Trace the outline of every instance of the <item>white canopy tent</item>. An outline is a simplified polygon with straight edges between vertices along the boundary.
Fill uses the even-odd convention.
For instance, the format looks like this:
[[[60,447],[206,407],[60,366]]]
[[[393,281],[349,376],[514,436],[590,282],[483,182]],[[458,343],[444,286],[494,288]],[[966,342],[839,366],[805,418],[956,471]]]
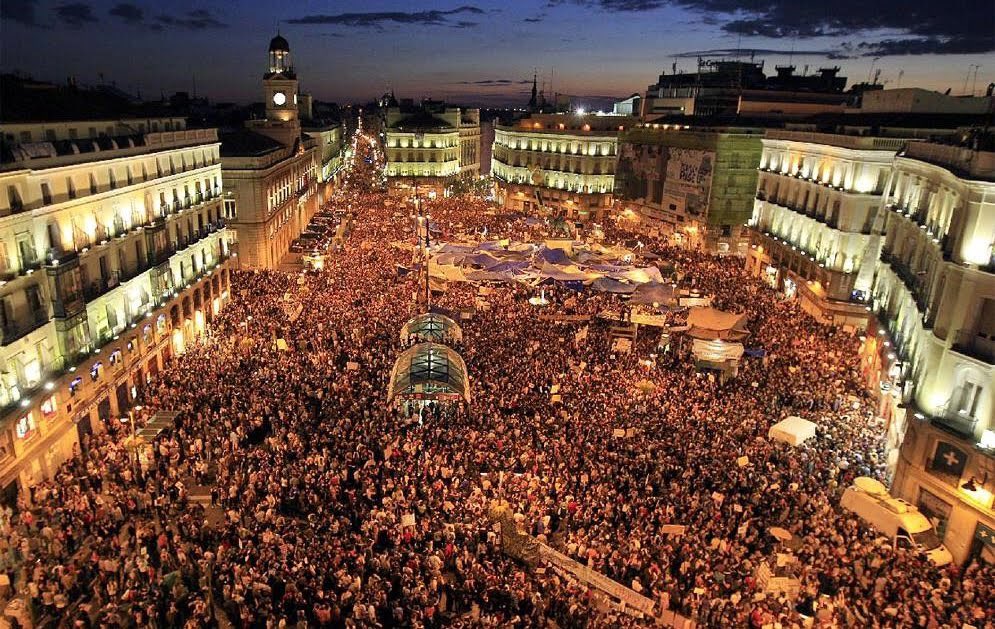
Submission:
[[[768,436],[770,439],[780,441],[793,446],[797,446],[809,439],[814,437],[816,433],[816,424],[803,418],[796,416],[790,416],[775,424],[769,429]]]

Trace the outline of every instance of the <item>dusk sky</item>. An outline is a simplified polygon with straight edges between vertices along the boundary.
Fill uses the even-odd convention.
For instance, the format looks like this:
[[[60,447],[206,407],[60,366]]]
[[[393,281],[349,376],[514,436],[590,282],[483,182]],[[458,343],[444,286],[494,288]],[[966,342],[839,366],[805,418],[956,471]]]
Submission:
[[[823,3],[788,0],[515,0],[491,3],[467,0],[419,2],[301,0],[297,2],[231,1],[203,2],[0,0],[2,70],[20,70],[42,79],[62,82],[72,74],[82,83],[97,83],[100,74],[124,89],[150,97],[193,89],[215,101],[259,101],[268,41],[279,29],[289,42],[303,90],[319,99],[341,102],[366,101],[392,87],[399,97],[435,97],[472,104],[525,103],[535,66],[557,92],[581,96],[623,97],[643,90],[676,61],[679,69],[693,71],[700,50],[714,56],[753,48],[769,68],[790,61],[799,69],[838,64],[851,83],[867,80],[874,66],[889,89],[900,84],[960,92],[974,83],[972,64],[980,64],[975,87],[980,94],[995,77],[995,4],[990,0],[835,0]]]

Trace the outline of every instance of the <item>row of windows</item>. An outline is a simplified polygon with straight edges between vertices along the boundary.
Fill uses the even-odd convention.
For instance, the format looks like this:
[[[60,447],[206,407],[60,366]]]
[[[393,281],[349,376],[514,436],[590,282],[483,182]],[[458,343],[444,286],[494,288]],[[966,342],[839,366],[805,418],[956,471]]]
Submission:
[[[294,167],[270,185],[267,192],[268,196],[268,213],[271,213],[289,199],[296,196],[303,190],[309,187],[316,179],[316,165],[313,160],[308,162],[305,168]]]
[[[810,180],[854,192],[879,194],[883,191],[890,169],[890,163],[866,163],[846,161],[828,157],[765,151],[762,155],[760,169]]]
[[[91,124],[85,127],[68,127],[65,138],[60,138],[56,129],[52,128],[42,129],[35,132],[28,130],[23,130],[17,133],[5,133],[5,139],[9,142],[16,142],[27,143],[35,141],[46,141],[53,142],[63,139],[93,138],[114,136],[119,134],[114,125],[99,128]],[[137,129],[138,133],[143,133],[147,130],[153,132],[181,130],[185,127],[181,121],[164,120],[164,121],[151,121],[147,127],[145,122],[137,122],[135,127],[128,126],[127,132],[132,133]]]
[[[602,142],[572,141],[530,138],[498,137],[495,141],[495,146],[513,150],[522,150],[579,155],[602,156],[615,156],[617,152],[617,142]]]
[[[140,166],[133,164],[126,164],[122,166],[111,166],[102,173],[95,168],[90,171],[84,180],[82,175],[66,176],[60,182],[49,178],[41,179],[38,183],[38,196],[35,203],[28,202],[33,207],[40,205],[45,206],[64,201],[149,181],[151,177],[148,162],[142,161]],[[218,163],[218,157],[211,151],[205,150],[193,152],[189,160],[184,152],[175,160],[173,155],[157,158],[154,162],[156,179],[200,168]],[[7,205],[13,213],[25,210],[26,204],[22,189],[17,184],[7,184]],[[219,184],[215,176],[215,187]],[[54,190],[60,183],[62,188]]]

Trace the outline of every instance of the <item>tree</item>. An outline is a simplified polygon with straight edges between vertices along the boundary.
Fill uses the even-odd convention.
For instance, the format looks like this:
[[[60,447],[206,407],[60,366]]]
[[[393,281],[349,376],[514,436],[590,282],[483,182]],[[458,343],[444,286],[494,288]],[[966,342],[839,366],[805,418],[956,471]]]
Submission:
[[[445,188],[448,195],[453,197],[466,196],[470,196],[485,197],[490,195],[493,188],[493,179],[489,176],[476,176],[471,173],[463,173],[458,175],[453,175],[447,178]]]

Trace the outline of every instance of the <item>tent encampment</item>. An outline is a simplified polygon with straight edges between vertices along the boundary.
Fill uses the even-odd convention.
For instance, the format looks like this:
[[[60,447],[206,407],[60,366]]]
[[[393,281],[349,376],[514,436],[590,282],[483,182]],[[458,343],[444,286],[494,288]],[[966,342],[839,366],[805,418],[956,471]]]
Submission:
[[[737,341],[746,337],[749,333],[746,329],[746,315],[722,311],[714,308],[698,306],[691,308],[686,322],[690,328],[689,335],[696,339],[709,340],[721,339],[729,341]]]

